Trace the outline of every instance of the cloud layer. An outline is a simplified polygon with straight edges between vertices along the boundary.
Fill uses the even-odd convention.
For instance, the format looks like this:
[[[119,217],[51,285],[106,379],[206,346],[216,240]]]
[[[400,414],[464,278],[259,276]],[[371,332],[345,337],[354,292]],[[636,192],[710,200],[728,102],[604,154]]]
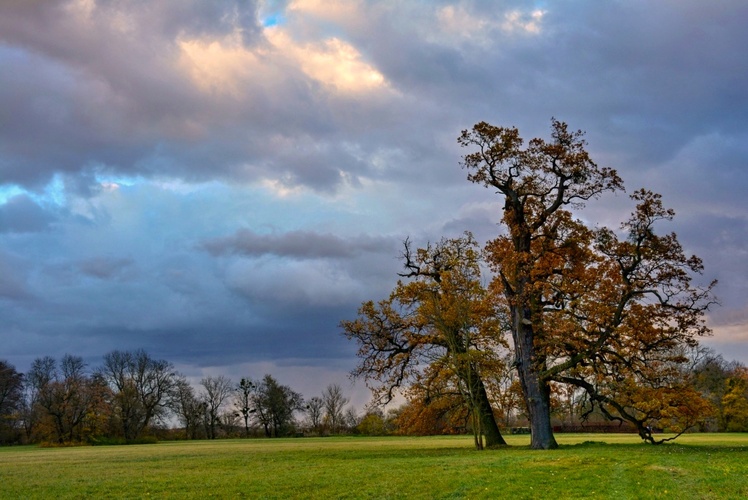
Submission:
[[[500,208],[493,193],[467,183],[459,166],[458,133],[478,121],[518,126],[525,137],[546,136],[551,115],[585,131],[596,162],[617,168],[631,190],[643,185],[662,193],[679,214],[674,225],[688,250],[703,256],[708,277],[719,277],[722,307],[712,313],[716,347],[727,346],[748,324],[747,214],[748,64],[741,48],[748,45],[748,6],[743,0],[605,3],[588,1],[565,5],[519,1],[489,2],[474,0],[405,3],[356,0],[220,1],[61,0],[42,2],[11,0],[0,5],[0,285],[3,356],[24,370],[35,356],[73,351],[95,362],[110,349],[143,347],[194,374],[285,365],[289,373],[308,373],[340,379],[355,362],[352,349],[338,334],[337,322],[353,316],[360,301],[385,295],[395,282],[401,241],[409,235],[418,244],[471,229],[482,241],[496,234]],[[624,197],[593,203],[584,216],[595,222],[615,225],[630,210]]]

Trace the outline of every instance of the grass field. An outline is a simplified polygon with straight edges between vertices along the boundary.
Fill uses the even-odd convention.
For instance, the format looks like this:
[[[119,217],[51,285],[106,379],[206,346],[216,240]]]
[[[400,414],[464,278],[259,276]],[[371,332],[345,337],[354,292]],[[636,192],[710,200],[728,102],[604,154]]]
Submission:
[[[209,498],[552,498],[560,500],[570,498],[678,498],[748,498],[748,434],[697,434],[682,436],[676,443],[659,446],[644,445],[635,435],[556,435],[561,447],[552,451],[527,450],[528,436],[508,436],[513,447],[479,452],[472,449],[472,437],[380,438],[313,438],[270,440],[230,440],[162,443],[151,445],[63,448],[14,447],[0,449],[0,498]]]

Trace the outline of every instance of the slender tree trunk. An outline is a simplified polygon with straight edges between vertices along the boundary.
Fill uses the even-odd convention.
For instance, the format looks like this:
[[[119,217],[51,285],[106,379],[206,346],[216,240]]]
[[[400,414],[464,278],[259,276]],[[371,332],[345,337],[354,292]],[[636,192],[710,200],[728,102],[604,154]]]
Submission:
[[[529,312],[520,315],[520,309],[516,308],[513,312],[514,319],[513,330],[515,346],[517,370],[522,388],[530,422],[532,449],[556,449],[558,445],[554,437],[551,424],[550,385],[547,380],[541,379],[539,372],[540,368],[533,344],[534,331],[531,325]]]

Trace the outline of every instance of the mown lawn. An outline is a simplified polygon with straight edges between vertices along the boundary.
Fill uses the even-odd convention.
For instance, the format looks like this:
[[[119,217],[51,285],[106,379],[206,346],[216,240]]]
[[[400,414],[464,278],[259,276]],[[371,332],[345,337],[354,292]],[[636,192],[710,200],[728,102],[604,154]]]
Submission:
[[[270,440],[230,440],[163,443],[148,445],[43,449],[35,447],[0,448],[0,498],[208,498],[556,498],[678,498],[748,498],[748,434],[698,434],[683,436],[674,444],[655,446],[642,444],[635,435],[556,435],[562,448],[552,451],[527,450],[528,436],[509,436],[512,446],[497,450],[473,451],[471,437],[383,438],[313,438]]]

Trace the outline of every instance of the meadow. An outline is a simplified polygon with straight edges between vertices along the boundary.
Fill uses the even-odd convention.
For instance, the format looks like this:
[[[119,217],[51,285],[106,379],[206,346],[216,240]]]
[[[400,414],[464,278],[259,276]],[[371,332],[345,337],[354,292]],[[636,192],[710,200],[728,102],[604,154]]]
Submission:
[[[422,437],[353,437],[165,442],[148,445],[60,448],[18,447],[0,448],[0,498],[345,498],[638,498],[748,498],[748,434],[694,434],[682,436],[674,443],[656,446],[642,444],[636,435],[562,434],[556,436],[562,447],[552,451],[532,451],[527,448],[528,436],[507,436],[512,446],[479,452],[473,449],[471,436]]]

